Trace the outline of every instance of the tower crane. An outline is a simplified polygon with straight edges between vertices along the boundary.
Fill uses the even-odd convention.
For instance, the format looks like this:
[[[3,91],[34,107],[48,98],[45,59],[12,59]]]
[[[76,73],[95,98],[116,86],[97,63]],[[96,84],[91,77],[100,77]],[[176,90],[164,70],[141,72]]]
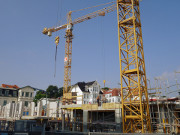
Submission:
[[[67,23],[58,27],[48,28],[44,28],[42,33],[51,36],[53,32],[55,32],[66,28],[66,36],[65,34],[66,42],[65,47],[64,70],[64,74],[63,95],[68,92],[71,85],[71,71],[72,53],[73,25],[80,23],[98,16],[103,16],[108,13],[117,9],[118,33],[119,54],[120,70],[121,94],[122,109],[123,133],[136,132],[138,131],[142,133],[151,132],[151,125],[150,120],[149,105],[147,88],[147,84],[145,67],[143,46],[141,25],[140,16],[139,4],[139,0],[116,0],[116,4],[78,18],[73,21],[71,17],[72,11],[68,12]],[[59,41],[58,37],[56,39],[56,45]]]
[[[72,11],[69,11],[67,19],[67,24],[62,25],[57,27],[49,28],[44,28],[42,32],[44,34],[50,36],[52,35],[52,33],[66,28],[66,32],[65,39],[66,37],[65,50],[64,67],[64,79],[63,90],[63,94],[68,92],[71,86],[71,71],[72,53],[72,45],[73,33],[72,35],[73,27],[74,25],[99,16],[105,16],[105,14],[113,11],[116,10],[116,4],[114,4],[110,6],[99,10],[88,14],[78,18],[73,21],[72,20],[72,16],[71,18]],[[59,40],[58,42],[59,38],[57,36],[56,39],[56,44],[58,44]]]

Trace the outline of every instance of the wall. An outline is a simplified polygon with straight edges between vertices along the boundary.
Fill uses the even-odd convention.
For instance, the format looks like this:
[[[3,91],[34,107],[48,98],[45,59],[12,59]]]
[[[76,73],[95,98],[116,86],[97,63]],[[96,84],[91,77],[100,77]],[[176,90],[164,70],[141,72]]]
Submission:
[[[14,102],[17,103],[17,97],[2,97],[1,95],[0,100],[0,106],[3,106],[4,100],[7,100],[7,104],[12,103],[12,101],[16,101]]]
[[[18,94],[19,94],[18,98],[18,102],[21,101],[22,101],[25,106],[25,101],[27,101],[29,105],[33,100],[34,96],[34,89],[28,86],[20,89],[19,90]],[[26,93],[30,93],[29,94],[27,97]],[[24,92],[24,95],[21,94]],[[31,94],[32,92],[32,96]]]
[[[77,96],[80,96],[78,97],[77,98],[77,103],[75,104],[82,104],[82,98],[83,94],[80,88],[78,87],[80,86],[76,86],[72,88],[71,92],[77,92]]]

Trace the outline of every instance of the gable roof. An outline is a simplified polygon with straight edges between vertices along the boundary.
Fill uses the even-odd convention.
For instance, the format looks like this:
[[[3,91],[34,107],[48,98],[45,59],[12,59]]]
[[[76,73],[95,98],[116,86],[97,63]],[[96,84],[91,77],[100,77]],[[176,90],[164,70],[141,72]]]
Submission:
[[[81,91],[85,92],[89,92],[90,91],[85,89],[86,86],[90,86],[94,84],[96,81],[91,81],[93,82],[86,82],[88,83],[83,82],[79,82],[74,85],[74,86],[77,85],[78,85],[81,90]]]

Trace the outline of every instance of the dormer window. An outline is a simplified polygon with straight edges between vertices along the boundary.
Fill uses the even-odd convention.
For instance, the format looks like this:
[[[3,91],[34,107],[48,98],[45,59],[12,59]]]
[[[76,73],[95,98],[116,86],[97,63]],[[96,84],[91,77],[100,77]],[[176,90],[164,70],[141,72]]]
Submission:
[[[5,92],[5,96],[8,96],[9,94],[9,90],[6,90]]]
[[[85,87],[85,91],[88,91],[88,87],[86,85]]]

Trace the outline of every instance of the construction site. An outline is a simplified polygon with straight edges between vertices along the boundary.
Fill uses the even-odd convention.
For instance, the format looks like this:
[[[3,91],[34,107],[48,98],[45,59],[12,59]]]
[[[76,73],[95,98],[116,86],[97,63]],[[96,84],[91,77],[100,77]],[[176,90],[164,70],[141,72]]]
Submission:
[[[67,14],[67,23],[59,26],[49,27],[44,28],[42,32],[45,35],[52,36],[52,34],[65,29],[65,41],[64,71],[63,92],[63,96],[56,99],[48,99],[47,97],[37,102],[37,107],[33,102],[27,107],[17,103],[9,105],[10,112],[6,115],[8,111],[8,107],[0,107],[0,133],[7,133],[11,134],[16,133],[39,134],[39,133],[48,135],[53,134],[86,134],[90,135],[107,134],[111,135],[130,134],[172,134],[176,135],[180,134],[180,81],[175,78],[171,86],[168,81],[161,78],[155,78],[153,84],[147,79],[146,74],[145,62],[143,44],[143,38],[141,26],[139,0],[118,0],[107,3],[74,11],[69,11]],[[117,15],[117,19],[119,58],[120,68],[120,88],[103,90],[97,81],[89,82],[79,82],[76,84],[71,84],[72,55],[73,37],[73,27],[76,27],[76,24],[82,23],[101,16],[105,17],[111,12],[115,12]],[[72,20],[73,13],[96,7],[103,6],[103,8]],[[58,35],[55,39],[56,52],[55,57],[55,62],[56,60],[57,48],[61,39]],[[178,76],[180,72],[175,72],[175,75]],[[104,88],[106,83],[104,79]]]

